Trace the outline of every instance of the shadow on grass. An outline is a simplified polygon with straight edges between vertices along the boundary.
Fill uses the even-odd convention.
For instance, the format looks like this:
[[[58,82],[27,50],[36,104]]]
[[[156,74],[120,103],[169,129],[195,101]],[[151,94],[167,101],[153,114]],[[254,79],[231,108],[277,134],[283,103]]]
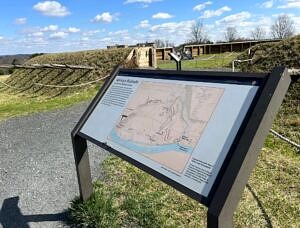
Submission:
[[[267,227],[269,228],[273,228],[272,222],[271,219],[267,213],[263,205],[263,204],[252,188],[248,183],[246,186],[247,188],[250,192],[257,203],[258,207],[259,207],[266,222]]]
[[[47,214],[27,215],[23,215],[20,208],[18,207],[19,197],[19,196],[16,197],[8,198],[3,201],[2,207],[0,213],[0,224],[5,228],[17,227],[22,228],[30,228],[29,223],[32,222],[48,222],[61,221],[63,225],[64,224],[70,224],[70,222],[68,218],[68,212],[64,211],[60,213],[54,214]]]

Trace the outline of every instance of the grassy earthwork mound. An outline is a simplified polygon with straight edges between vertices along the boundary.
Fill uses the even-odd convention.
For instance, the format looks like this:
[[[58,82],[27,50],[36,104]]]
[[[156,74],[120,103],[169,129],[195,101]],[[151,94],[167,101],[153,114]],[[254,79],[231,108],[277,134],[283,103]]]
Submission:
[[[238,59],[252,59],[252,62],[247,62],[241,63],[239,67],[240,67],[242,71],[247,72],[267,72],[276,66],[285,66],[289,68],[295,68],[300,69],[300,35],[288,39],[286,39],[279,42],[273,43],[269,43],[259,44],[251,48],[250,55],[249,55],[248,51],[245,52],[238,57]]]
[[[280,41],[282,42],[260,44],[253,47],[252,46],[250,56],[247,50],[237,58],[240,59],[252,59],[252,62],[244,62],[239,65],[240,70],[244,72],[268,72],[277,66],[284,66],[290,69],[300,69],[300,35],[297,36]],[[294,75],[292,78],[292,82],[273,126],[275,130],[297,142],[300,142],[300,131],[299,133],[300,125],[300,86],[299,75]]]
[[[76,85],[96,80],[109,74],[114,67],[119,64],[124,62],[128,55],[129,55],[130,49],[113,49],[111,50],[102,50],[84,51],[71,53],[51,54],[42,55],[31,59],[25,63],[25,65],[38,64],[64,64],[85,66],[94,67],[94,70],[84,69],[58,69],[48,68],[26,69],[15,69],[14,72],[5,83],[13,87],[13,88],[6,87],[2,84],[0,88],[1,91],[25,94],[36,97],[46,96],[47,97],[54,97],[76,93],[92,86],[88,86],[68,88],[57,88],[45,87],[33,84],[35,83],[39,83],[47,85]],[[99,81],[98,85],[102,83]]]

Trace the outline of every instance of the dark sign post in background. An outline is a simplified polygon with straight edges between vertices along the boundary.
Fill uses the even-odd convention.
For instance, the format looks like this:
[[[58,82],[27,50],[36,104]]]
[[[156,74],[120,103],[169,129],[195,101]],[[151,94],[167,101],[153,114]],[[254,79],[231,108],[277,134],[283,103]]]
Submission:
[[[262,146],[290,83],[290,78],[285,68],[277,67],[270,73],[260,74],[244,73],[143,70],[133,70],[116,68],[109,79],[105,83],[72,132],[72,138],[80,195],[83,200],[87,200],[92,192],[92,184],[87,146],[87,140],[118,156],[208,207],[207,222],[207,227],[233,227],[233,215],[250,175],[255,165]],[[150,116],[152,123],[148,123]]]

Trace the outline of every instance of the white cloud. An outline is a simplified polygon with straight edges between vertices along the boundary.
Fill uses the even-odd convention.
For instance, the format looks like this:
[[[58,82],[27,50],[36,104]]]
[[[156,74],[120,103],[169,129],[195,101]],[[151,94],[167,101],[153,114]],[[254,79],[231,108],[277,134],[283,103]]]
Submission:
[[[258,26],[262,28],[266,33],[266,38],[268,38],[268,34],[270,34],[270,27],[273,22],[272,18],[268,16],[259,16],[243,14],[242,15],[238,14],[238,16],[231,17],[226,19],[226,21],[218,22],[212,24],[206,25],[206,31],[208,31],[208,34],[211,41],[219,41],[224,40],[224,35],[226,27],[234,27],[237,29],[239,36],[246,38],[250,38],[251,36],[251,32],[254,28]]]
[[[150,3],[162,1],[163,0],[127,0],[123,3],[125,4],[136,3],[143,3],[150,4]]]
[[[151,33],[145,35],[149,36],[144,38],[145,40],[150,39],[154,40],[156,39],[169,40],[169,41],[174,43],[179,44],[184,42],[190,38],[191,29],[193,25],[195,22],[194,20],[191,20],[187,21],[165,23],[161,24],[152,26],[150,29]]]
[[[106,37],[101,39],[100,38],[100,42],[106,43],[112,41],[112,38]]]
[[[3,40],[5,38],[2,36],[0,36],[0,40]]]
[[[204,9],[207,5],[211,5],[213,3],[210,1],[206,1],[208,2],[205,2],[194,7],[193,10],[196,11],[200,11]]]
[[[100,15],[99,14],[94,17],[95,18],[90,21],[97,23],[95,22],[103,22],[110,23],[114,20],[115,16],[111,14],[109,13],[111,12],[105,12]]]
[[[221,19],[221,20],[216,21],[216,24],[223,24],[221,23],[229,24],[233,24],[237,22],[241,22],[251,17],[251,14],[250,13],[246,11],[242,11],[242,12],[235,14],[230,15]]]
[[[153,15],[152,18],[155,19],[168,19],[173,18],[173,16],[167,13],[161,12],[158,13]]]
[[[194,22],[193,20],[189,21],[184,21],[176,23],[176,22],[165,23],[157,25],[155,25],[151,27],[151,31],[155,32],[160,31],[164,31],[171,33],[178,31],[182,31],[183,30],[188,31],[186,30],[190,31],[190,29]]]
[[[259,6],[262,8],[272,8],[274,4],[274,0],[269,0],[264,2]]]
[[[68,30],[69,33],[77,33],[81,31],[79,28],[73,27],[69,27]]]
[[[47,42],[44,38],[41,37],[39,37],[32,40],[32,42],[36,45],[47,45],[48,44],[48,40]]]
[[[148,20],[144,20],[140,22],[136,27],[138,30],[139,28],[143,29],[151,27],[151,26]]]
[[[90,40],[89,37],[83,37],[82,36],[81,41],[89,41]]]
[[[47,16],[62,17],[69,15],[70,13],[67,8],[60,3],[56,1],[43,1],[45,2],[40,2],[33,6],[33,9]]]
[[[225,6],[221,8],[216,10],[208,10],[204,11],[203,16],[202,14],[201,18],[210,18],[215,16],[219,16],[223,14],[225,12],[231,11],[231,8],[227,7],[229,6]]]
[[[44,33],[40,31],[36,32],[34,32],[27,35],[30,37],[43,37],[44,35]]]
[[[23,17],[24,18],[18,18],[15,20],[15,24],[20,25],[26,24],[27,22],[27,18]]]
[[[289,8],[300,8],[300,0],[285,0],[285,4],[283,5],[278,6],[278,8],[286,9]]]
[[[51,34],[50,35],[49,37],[53,39],[62,39],[66,38],[69,34],[65,32],[61,31],[58,31],[60,32],[56,32]]]
[[[52,31],[57,31],[58,30],[58,26],[56,25],[51,25],[47,26],[41,29],[41,31],[46,32],[51,31],[54,32]]]
[[[128,35],[128,30],[126,29],[124,30],[120,30],[113,32],[109,32],[108,35],[111,36],[123,36]]]
[[[105,32],[105,29],[101,29],[103,30],[92,30],[86,31],[81,34],[85,37],[95,36],[93,35],[97,34],[101,32]]]

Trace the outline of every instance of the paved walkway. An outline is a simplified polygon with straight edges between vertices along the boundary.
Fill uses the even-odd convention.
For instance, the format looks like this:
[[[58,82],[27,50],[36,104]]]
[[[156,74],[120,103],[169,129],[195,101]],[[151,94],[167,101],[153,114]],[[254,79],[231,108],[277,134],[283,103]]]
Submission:
[[[16,227],[20,228],[27,227],[66,227],[62,221],[66,220],[66,213],[64,212],[68,207],[71,200],[78,194],[78,190],[70,133],[73,128],[87,106],[87,104],[83,103],[64,110],[55,111],[18,118],[0,122],[0,227],[7,228]],[[103,151],[93,145],[89,145],[90,159],[93,178],[97,178],[101,175],[100,164],[107,154]]]

